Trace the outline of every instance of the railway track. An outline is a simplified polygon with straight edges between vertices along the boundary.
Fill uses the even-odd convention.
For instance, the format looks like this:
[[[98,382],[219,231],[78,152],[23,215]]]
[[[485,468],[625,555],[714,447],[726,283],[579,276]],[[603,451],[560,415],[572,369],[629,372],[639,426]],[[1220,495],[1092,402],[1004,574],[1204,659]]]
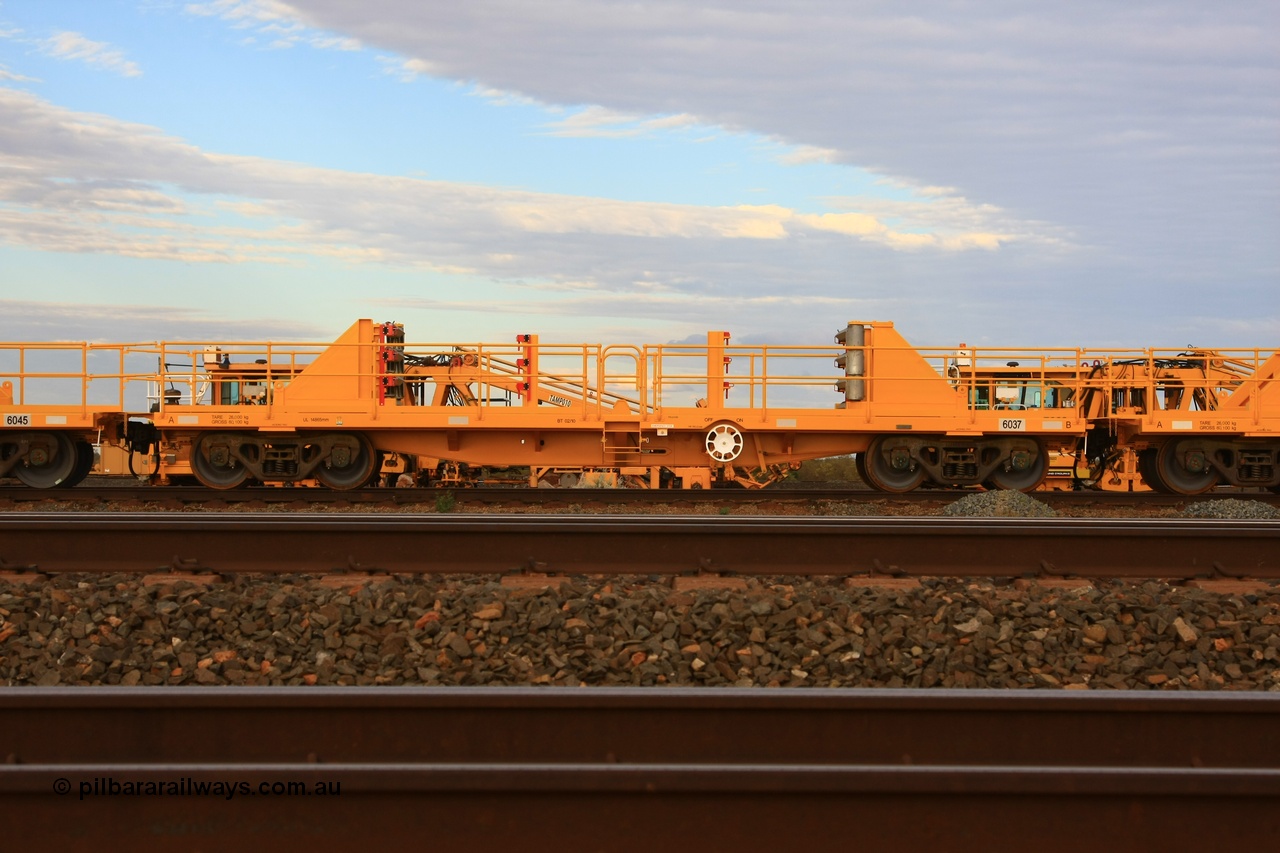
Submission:
[[[1269,694],[1046,693],[1001,691],[604,689],[50,689],[0,691],[0,810],[8,814],[5,839],[16,849],[101,850],[103,840],[134,851],[376,848],[407,840],[446,850],[684,849],[767,850],[856,846],[861,850],[1084,849],[1210,850],[1226,836],[1251,849],[1272,849],[1280,838],[1280,751],[1272,734],[1280,721],[1280,696]]]
[[[93,572],[183,571],[485,573],[669,574],[959,576],[1009,577],[1062,576],[1134,578],[1280,578],[1280,522],[1209,519],[967,518],[929,517],[870,518],[798,516],[715,517],[624,515],[494,515],[282,513],[23,512],[0,514],[0,569],[10,571]]]
[[[612,507],[664,504],[697,505],[756,505],[801,506],[832,502],[879,502],[904,506],[941,506],[976,492],[972,490],[924,489],[906,493],[889,493],[853,487],[683,490],[608,489],[604,488],[542,489],[507,487],[474,487],[454,489],[400,489],[374,488],[337,491],[321,488],[249,487],[223,491],[187,486],[141,486],[122,482],[103,482],[99,479],[66,490],[36,490],[20,486],[0,485],[0,501],[20,505],[74,502],[110,505],[156,504],[181,505],[290,505],[301,506],[335,504],[366,506],[431,505],[442,499],[464,506],[558,507],[576,503]],[[1152,492],[1050,491],[1032,493],[1035,499],[1052,507],[1180,507],[1207,500],[1239,498],[1280,506],[1280,495],[1270,491],[1220,488],[1195,496],[1175,495]]]

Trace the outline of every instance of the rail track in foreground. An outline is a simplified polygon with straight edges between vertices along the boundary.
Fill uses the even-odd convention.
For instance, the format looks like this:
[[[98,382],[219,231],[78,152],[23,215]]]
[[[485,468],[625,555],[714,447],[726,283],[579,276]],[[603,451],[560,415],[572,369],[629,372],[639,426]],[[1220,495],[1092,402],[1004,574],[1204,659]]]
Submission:
[[[433,688],[212,688],[28,688],[0,691],[0,803],[13,849],[101,850],[106,846],[143,852],[179,850],[376,849],[409,839],[430,849],[523,851],[696,849],[770,851],[795,849],[924,850],[1207,850],[1226,840],[1243,849],[1274,849],[1280,838],[1280,695],[1261,693],[1175,694],[1005,691]]]
[[[658,505],[767,506],[816,506],[826,503],[879,503],[895,506],[944,506],[979,490],[922,489],[906,493],[889,493],[854,487],[681,490],[659,489],[483,487],[445,488],[368,488],[343,491],[304,487],[246,487],[222,491],[192,486],[151,486],[95,478],[71,489],[36,490],[21,486],[0,484],[0,502],[29,505],[69,502],[113,506],[149,505],[182,506],[284,505],[302,507],[331,504],[361,507],[431,505],[443,499],[462,507],[562,507],[574,504],[604,507],[641,507]],[[1230,498],[1257,501],[1280,507],[1280,493],[1256,489],[1220,488],[1195,496],[1142,492],[1094,491],[1047,491],[1030,493],[1033,498],[1054,508],[1181,507],[1203,501]]]
[[[121,572],[180,571],[312,573],[316,572],[641,574],[826,575],[1141,578],[1280,578],[1280,522],[1212,519],[1146,519],[755,516],[733,517],[627,515],[373,514],[249,512],[20,512],[0,514],[0,570],[11,572]]]

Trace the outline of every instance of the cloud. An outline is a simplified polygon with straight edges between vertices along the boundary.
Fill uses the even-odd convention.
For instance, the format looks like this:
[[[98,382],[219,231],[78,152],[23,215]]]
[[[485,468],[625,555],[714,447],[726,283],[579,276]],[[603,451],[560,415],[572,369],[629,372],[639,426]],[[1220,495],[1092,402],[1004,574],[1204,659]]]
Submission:
[[[398,78],[401,82],[410,83],[423,76],[431,75],[434,71],[430,64],[422,60],[416,59],[405,60],[399,57],[383,56],[377,56],[376,61],[383,66],[383,73]]]
[[[254,44],[259,36],[268,41],[267,47],[274,49],[290,48],[301,44],[322,50],[358,51],[363,48],[362,42],[355,38],[311,30],[298,22],[296,12],[285,3],[274,0],[213,0],[209,2],[187,3],[183,8],[186,13],[198,17],[215,17],[230,23],[234,28],[251,31],[256,34],[247,43]]]
[[[20,82],[41,82],[35,78],[30,77],[11,71],[2,63],[0,63],[0,81]]]
[[[737,296],[724,295],[716,296],[683,294],[664,291],[648,292],[641,290],[624,293],[604,293],[581,289],[570,289],[566,297],[552,302],[533,299],[515,299],[504,307],[519,315],[543,315],[591,317],[605,317],[623,314],[639,314],[649,318],[684,319],[695,313],[712,314],[730,311],[769,312],[785,305],[790,308],[805,306],[828,310],[835,309],[854,310],[880,304],[884,300],[865,300],[854,298],[822,295],[792,296],[781,295]],[[483,300],[396,299],[395,305],[442,310],[476,311],[485,309],[491,304]]]
[[[752,0],[748,3],[684,0],[631,4],[568,0],[552,3],[486,0],[440,6],[401,0],[371,0],[356,7],[344,0],[288,0],[289,15],[307,26],[343,33],[429,69],[429,73],[577,110],[550,130],[562,134],[613,136],[639,134],[654,116],[682,116],[702,126],[750,132],[795,148],[790,160],[850,164],[913,186],[949,185],[953,219],[963,198],[966,216],[984,216],[993,206],[1024,223],[1049,223],[1059,238],[1069,233],[1113,257],[1116,275],[1131,283],[1130,264],[1146,264],[1157,276],[1182,277],[1191,266],[1274,285],[1280,254],[1273,236],[1280,228],[1280,57],[1273,48],[1280,33],[1280,7],[1269,0],[1250,0],[1212,8],[1191,0],[1030,6],[1008,0],[979,4],[844,4],[807,0]],[[1025,227],[972,230],[1020,240]]]
[[[138,77],[143,73],[137,64],[125,58],[124,53],[105,43],[93,41],[76,32],[62,31],[40,42],[40,52],[57,59],[81,61],[89,66],[113,72],[126,77]]]
[[[544,299],[541,292],[505,286],[490,293],[437,298],[400,297],[380,301],[389,309],[411,321],[406,328],[411,340],[437,339],[440,333],[431,329],[442,317],[486,317],[486,340],[502,340],[505,329],[493,329],[493,323],[519,319],[510,329],[511,333],[539,332],[544,342],[583,340],[590,342],[639,344],[647,342],[705,343],[708,327],[731,331],[733,344],[824,345],[832,343],[834,332],[850,318],[880,318],[902,314],[907,301],[893,296],[870,298],[847,295],[774,295],[742,296],[730,294],[698,295],[640,289],[629,292],[597,292],[586,288],[557,290],[555,299]],[[502,316],[494,317],[494,304],[502,304]],[[829,369],[830,359],[823,359],[818,369]]]
[[[645,117],[627,114],[600,107],[592,106],[576,111],[560,121],[547,124],[548,135],[561,137],[596,138],[618,138],[644,136],[658,132],[697,126],[698,122],[692,115],[683,114],[653,117]]]
[[[296,17],[296,12],[285,4],[274,0],[211,0],[211,2],[194,2],[185,4],[184,11],[193,15],[207,17],[216,16],[243,28],[274,24],[290,21]]]
[[[324,50],[332,49],[349,52],[363,49],[363,45],[356,39],[331,36],[315,36],[308,39],[307,43],[314,48]]]
[[[972,203],[951,187],[913,187],[903,184],[894,184],[898,189],[908,193],[908,198],[894,198],[883,195],[864,195],[828,198],[828,203],[839,208],[860,211],[852,219],[857,229],[866,229],[868,221],[878,228],[883,223],[899,223],[909,238],[924,237],[927,243],[935,242],[949,248],[965,245],[976,248],[994,249],[1000,243],[1029,242],[1049,251],[1067,251],[1075,245],[1076,237],[1066,229],[1046,222],[1033,222],[1017,219],[993,205]],[[834,227],[851,217],[847,214],[828,217]],[[886,233],[886,239],[893,240],[895,235]]]
[[[496,106],[517,106],[526,107],[533,106],[553,112],[560,108],[539,103],[535,100],[519,94],[485,87],[472,87],[472,94],[479,97]],[[423,74],[436,73],[434,69],[427,63],[420,60],[411,60],[405,64],[419,63]]]
[[[312,324],[284,319],[228,319],[216,309],[204,309],[165,304],[73,303],[65,302],[0,299],[0,340],[12,341],[112,343],[125,341],[274,340],[325,340],[333,337],[333,330]]]
[[[581,306],[617,312],[592,327],[615,329],[621,339],[655,335],[650,325],[723,312],[738,333],[773,341],[808,340],[835,315],[870,314],[841,304],[882,306],[871,319],[898,318],[932,304],[950,306],[932,322],[939,327],[1015,312],[1030,329],[1043,293],[1041,286],[1010,295],[1008,278],[1029,264],[1029,250],[1050,238],[1011,218],[933,189],[915,205],[872,213],[855,198],[828,200],[829,211],[805,211],[781,205],[718,207],[563,195],[401,176],[346,172],[275,160],[208,152],[152,127],[58,107],[30,93],[0,86],[0,246],[77,255],[91,254],[214,268],[245,264],[273,266],[278,272],[261,281],[300,281],[324,274],[329,302],[367,313],[361,293],[372,287],[405,302],[457,293],[492,307],[477,319],[478,337],[486,336],[493,305],[507,312],[542,304],[547,316],[575,317]],[[922,215],[938,202],[949,205],[952,213],[927,224]],[[201,280],[239,285],[243,276],[200,272]],[[287,285],[269,285],[281,305],[292,304]],[[334,284],[347,275],[371,284],[353,288]],[[551,324],[572,340],[582,332]],[[1000,272],[982,258],[1001,256]]]
[[[777,159],[781,162],[788,165],[801,165],[814,163],[827,164],[837,163],[840,153],[833,149],[807,145],[800,145],[791,148]]]
[[[754,334],[799,335],[850,311],[821,299],[858,299],[879,319],[911,318],[911,340],[977,339],[1080,345],[1100,336],[1127,346],[1163,345],[1173,311],[1198,328],[1229,330],[1231,318],[1274,315],[1280,262],[1280,78],[1274,46],[1280,10],[1260,0],[1211,9],[1189,2],[1028,7],[1006,0],[982,4],[837,4],[812,0],[665,0],[643,5],[564,0],[542,5],[503,0],[431,5],[406,0],[222,2],[189,5],[224,20],[258,44],[366,45],[390,73],[409,82],[424,75],[459,81],[478,97],[559,111],[545,132],[602,139],[660,133],[662,121],[704,133],[755,133],[785,162],[856,166],[884,177],[886,192],[834,189],[820,202],[718,207],[621,201],[331,170],[200,150],[155,130],[0,94],[0,234],[10,245],[227,264],[257,262],[299,267],[337,261],[374,277],[379,270],[407,271],[388,296],[534,311],[608,310],[592,327],[616,326],[645,311],[666,312],[655,323],[722,312],[750,323]]]
[[[821,232],[901,249],[955,251],[992,248],[1018,237],[981,231],[983,215],[953,197],[949,203],[969,216],[939,217],[930,233],[912,233],[867,213],[814,214],[777,206],[711,207],[550,194],[404,177],[351,173],[259,158],[208,153],[152,128],[59,108],[30,94],[0,87],[0,236],[7,242],[56,251],[95,252],[204,263],[254,261],[295,264],[308,256],[494,275],[619,281],[618,272],[603,274],[591,269],[559,270],[545,252],[550,244],[570,242],[592,259],[624,240],[633,262],[669,251],[658,243],[693,240],[707,247],[735,241],[785,241]],[[899,219],[912,219],[904,206],[891,212]]]

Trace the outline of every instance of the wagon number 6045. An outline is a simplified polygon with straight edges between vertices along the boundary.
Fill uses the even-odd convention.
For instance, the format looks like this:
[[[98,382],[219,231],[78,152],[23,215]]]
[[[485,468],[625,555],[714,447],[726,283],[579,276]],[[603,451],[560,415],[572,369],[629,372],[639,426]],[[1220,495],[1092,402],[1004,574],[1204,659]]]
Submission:
[[[28,414],[7,414],[5,417],[5,427],[23,427],[30,426],[30,420],[31,416]]]

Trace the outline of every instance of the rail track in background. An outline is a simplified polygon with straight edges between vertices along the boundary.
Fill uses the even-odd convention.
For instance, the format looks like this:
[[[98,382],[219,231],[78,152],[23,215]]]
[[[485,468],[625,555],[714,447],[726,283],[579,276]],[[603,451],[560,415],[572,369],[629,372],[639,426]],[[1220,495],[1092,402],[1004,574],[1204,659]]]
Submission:
[[[443,498],[462,506],[557,507],[587,504],[606,507],[643,506],[659,504],[704,505],[812,506],[827,502],[883,503],[902,506],[944,506],[978,490],[923,489],[906,493],[889,493],[853,487],[681,490],[585,488],[556,489],[517,487],[410,488],[373,488],[338,491],[324,488],[292,487],[247,487],[221,491],[192,486],[153,486],[89,481],[71,489],[38,490],[20,486],[0,484],[0,501],[20,505],[73,502],[112,505],[146,504],[183,505],[313,505],[334,504],[367,507],[433,504]],[[1258,501],[1280,507],[1280,494],[1265,490],[1222,488],[1194,496],[1149,492],[1057,491],[1034,492],[1030,496],[1052,507],[1180,507],[1208,500],[1231,498]]]
[[[329,572],[635,574],[830,575],[1139,578],[1280,578],[1280,521],[1203,519],[979,518],[930,517],[579,515],[391,513],[226,512],[63,512],[0,512],[0,568],[6,571],[89,572],[189,571],[306,573]]]
[[[701,849],[772,851],[789,849],[946,850],[1212,849],[1225,837],[1250,849],[1273,849],[1280,840],[1280,695],[1020,692],[1013,691],[463,688],[104,688],[26,688],[0,692],[0,810],[11,815],[4,835],[20,849],[101,850],[104,839],[135,852],[231,848],[246,853],[301,847],[317,850],[381,847],[408,839],[442,850]]]

